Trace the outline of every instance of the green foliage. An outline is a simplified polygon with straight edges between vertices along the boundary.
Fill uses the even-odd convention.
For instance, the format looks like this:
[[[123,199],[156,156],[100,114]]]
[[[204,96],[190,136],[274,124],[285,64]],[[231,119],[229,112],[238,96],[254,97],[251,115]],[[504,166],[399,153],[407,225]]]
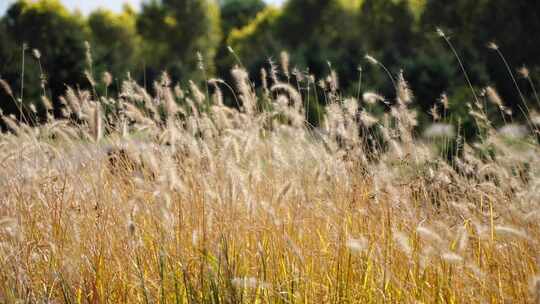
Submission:
[[[212,72],[214,59],[217,47],[220,40],[219,15],[219,7],[213,0],[168,0],[158,1],[154,0],[144,4],[137,21],[137,28],[144,40],[143,51],[143,57],[151,75],[155,79],[162,70],[167,70],[174,79],[181,79],[185,80],[192,79],[198,80],[204,78],[199,69],[199,59],[197,55],[199,52],[206,64],[205,68],[208,72]]]
[[[332,0],[291,0],[285,3],[282,16],[279,21],[278,25],[278,30],[283,36],[278,37],[292,47],[297,46],[306,42],[306,38],[311,39],[315,33],[319,34],[319,38],[324,38],[323,33],[319,31],[326,28],[332,23],[332,16],[339,5],[338,1]]]
[[[413,52],[411,46],[414,41],[414,17],[407,2],[405,1],[383,0],[364,0],[359,15],[362,33],[368,35],[366,45],[371,52],[383,52],[383,57],[381,59],[388,63],[394,64],[395,62],[400,60],[400,57],[407,56]]]
[[[366,51],[385,64],[394,74],[398,73],[400,69],[404,68],[403,64],[412,57],[416,48],[412,47],[419,39],[414,31],[414,27],[415,23],[414,16],[407,1],[381,0],[364,0],[359,12],[357,16],[359,29],[356,34],[356,39],[364,41]],[[386,96],[392,96],[395,90],[391,82],[385,74],[381,72],[379,67],[371,65],[366,67],[366,84],[371,87],[379,88]]]
[[[220,0],[221,23],[222,31],[227,35],[232,29],[236,28],[240,28],[246,25],[252,21],[256,16],[260,12],[265,9],[266,6],[264,0]]]
[[[30,99],[37,100],[40,93],[40,80],[42,72],[46,75],[47,85],[50,94],[54,97],[63,93],[66,85],[73,85],[83,83],[83,78],[85,51],[84,43],[86,35],[80,16],[70,15],[58,0],[40,0],[35,2],[25,1],[18,1],[9,8],[2,22],[7,34],[7,40],[16,48],[8,52],[17,63],[22,64],[22,47],[26,44],[28,49],[25,53],[25,70],[24,77],[26,89],[24,94]],[[10,79],[11,85],[15,87],[21,86],[20,77],[22,70],[21,66],[10,65],[6,69],[5,74],[18,74],[19,77]],[[40,61],[32,60],[31,49],[38,49],[41,54]]]
[[[19,76],[17,65],[19,52],[18,54],[16,45],[10,37],[7,31],[5,22],[0,22],[0,42],[0,79],[8,80],[12,86],[16,84],[13,80]],[[4,89],[0,89],[0,108],[7,113],[12,113],[16,110],[11,98]]]
[[[127,72],[142,72],[137,70],[138,48],[140,41],[136,31],[136,16],[134,11],[126,7],[123,13],[117,14],[102,9],[94,12],[88,17],[88,25],[91,35],[91,39],[92,53],[95,65],[94,67],[95,77],[100,77],[106,70],[116,77],[123,80],[126,76]]]
[[[258,14],[266,8],[265,2],[262,0],[220,0],[221,25],[223,36],[218,51],[216,61],[217,72],[222,77],[228,80],[229,69],[235,64],[235,60],[228,50],[229,44],[229,38],[233,30],[242,28],[254,20]]]
[[[416,53],[414,58],[409,58],[404,61],[403,68],[406,72],[406,78],[415,94],[415,101],[422,113],[427,113],[432,105],[437,102],[443,92],[449,90],[454,79],[462,80],[462,77],[454,67],[454,59],[451,54],[447,52],[441,47],[434,47],[435,51],[429,49],[420,51]]]
[[[243,64],[248,67],[252,75],[265,63],[268,58],[276,56],[283,47],[280,42],[272,38],[276,36],[275,25],[281,13],[280,10],[273,7],[267,7],[264,11],[260,12],[252,22],[246,26],[240,29],[233,29],[226,44],[230,45],[235,52],[240,58]]]

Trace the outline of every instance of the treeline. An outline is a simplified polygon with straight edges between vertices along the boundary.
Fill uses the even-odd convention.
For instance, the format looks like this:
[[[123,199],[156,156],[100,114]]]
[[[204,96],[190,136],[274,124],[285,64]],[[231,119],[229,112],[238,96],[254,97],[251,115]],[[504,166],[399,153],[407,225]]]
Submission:
[[[441,0],[289,0],[281,7],[269,6],[262,0],[152,0],[145,1],[139,13],[126,6],[121,14],[99,9],[87,16],[68,11],[56,0],[22,1],[13,3],[0,20],[0,77],[11,85],[12,95],[0,89],[1,108],[6,113],[17,113],[16,102],[26,104],[45,95],[55,103],[68,86],[86,88],[94,86],[100,95],[118,91],[123,79],[132,78],[150,88],[163,71],[167,71],[174,82],[185,84],[189,79],[202,83],[216,76],[230,82],[229,69],[235,65],[245,66],[255,83],[261,81],[261,73],[295,84],[301,91],[309,88],[309,80],[319,79],[336,72],[342,94],[356,95],[367,90],[376,91],[392,99],[394,92],[392,80],[402,70],[413,91],[421,122],[431,120],[429,113],[444,92],[448,98],[446,111],[472,129],[472,122],[467,122],[467,103],[473,101],[468,79],[480,97],[487,86],[496,88],[505,104],[509,116],[519,116],[524,107],[537,108],[534,86],[540,67],[540,2],[527,0],[456,0],[451,3]],[[325,98],[319,98],[318,103],[311,103],[311,112],[317,113]],[[467,74],[466,78],[452,48],[458,55]],[[447,36],[440,38],[435,29],[441,28]],[[313,115],[311,119],[316,125],[318,115]],[[371,61],[365,59],[366,53],[373,57]]]

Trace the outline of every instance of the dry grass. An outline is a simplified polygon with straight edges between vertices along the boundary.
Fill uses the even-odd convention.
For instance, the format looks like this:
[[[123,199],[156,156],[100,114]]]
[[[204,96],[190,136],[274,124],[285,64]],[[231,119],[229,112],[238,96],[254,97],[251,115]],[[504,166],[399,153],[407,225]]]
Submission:
[[[323,129],[308,128],[300,103],[312,98],[283,83],[277,83],[261,97],[257,97],[244,71],[235,69],[240,111],[222,106],[221,81],[214,80],[209,97],[193,84],[188,91],[170,87],[166,76],[152,97],[133,82],[127,81],[119,98],[99,98],[90,93],[70,90],[64,99],[66,117],[32,128],[4,116],[12,132],[0,135],[0,302],[87,303],[381,303],[529,303],[540,300],[539,266],[540,238],[540,186],[538,145],[528,137],[508,140],[492,127],[482,105],[471,106],[479,126],[485,126],[486,135],[477,145],[464,144],[464,153],[449,165],[433,147],[438,140],[457,141],[440,126],[425,140],[414,135],[415,115],[409,108],[412,98],[402,76],[397,83],[398,95],[388,115],[377,119],[368,115],[366,103],[383,102],[382,97],[364,101],[340,97],[332,76],[327,82],[329,104]],[[381,134],[381,145],[369,145],[367,140],[376,130]],[[488,146],[495,156],[479,157]],[[315,88],[312,77],[306,77],[306,85]]]

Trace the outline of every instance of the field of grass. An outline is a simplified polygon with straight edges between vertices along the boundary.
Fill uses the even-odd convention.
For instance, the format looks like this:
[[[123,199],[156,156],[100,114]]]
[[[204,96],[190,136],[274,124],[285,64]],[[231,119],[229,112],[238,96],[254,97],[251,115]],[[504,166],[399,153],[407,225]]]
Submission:
[[[486,112],[504,108],[491,96],[492,103],[473,102],[469,111],[483,133],[475,143],[464,142],[459,129],[437,122],[423,134],[415,134],[414,101],[402,76],[397,83],[397,98],[385,101],[374,93],[365,93],[362,100],[341,96],[332,76],[317,86],[311,78],[302,87],[325,92],[328,104],[321,128],[309,126],[303,106],[315,97],[277,79],[255,91],[246,72],[238,68],[233,70],[235,99],[241,106],[238,110],[223,105],[222,91],[231,89],[220,80],[210,80],[208,89],[173,87],[165,76],[151,95],[132,81],[125,82],[118,98],[70,89],[63,100],[65,119],[49,117],[47,122],[34,128],[7,115],[1,117],[10,130],[0,136],[0,303],[534,303],[540,301],[539,259],[540,255],[540,148],[534,137],[540,119],[529,112],[529,123],[523,127],[512,124],[495,129]],[[370,104],[385,102],[389,110],[384,117],[375,117],[366,110]],[[444,147],[458,146],[453,157],[445,157]],[[45,99],[36,108],[51,111],[50,102]],[[25,119],[33,120],[31,110]]]

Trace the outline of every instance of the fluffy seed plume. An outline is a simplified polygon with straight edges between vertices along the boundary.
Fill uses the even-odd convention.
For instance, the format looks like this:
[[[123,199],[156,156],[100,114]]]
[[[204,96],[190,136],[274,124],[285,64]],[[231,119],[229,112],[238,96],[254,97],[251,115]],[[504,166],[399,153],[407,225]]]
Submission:
[[[360,114],[360,120],[364,126],[369,127],[367,128],[371,127],[377,123],[378,123],[378,119],[370,115],[367,111],[363,110]]]
[[[495,105],[501,109],[503,108],[503,103],[501,98],[497,92],[493,87],[489,86],[485,88],[485,92],[488,99],[491,103]]]
[[[112,75],[107,71],[103,73],[102,77],[102,81],[105,86],[108,87],[112,84]]]
[[[372,56],[368,54],[366,54],[364,58],[370,63],[376,65],[379,63],[377,59],[376,59]]]
[[[376,93],[372,92],[367,92],[362,95],[362,97],[363,101],[368,104],[375,104],[378,102],[383,102],[385,101],[384,97]]]
[[[499,48],[499,46],[494,42],[490,42],[487,44],[487,48],[493,50],[498,50]]]
[[[101,107],[99,103],[97,103],[94,107],[92,115],[92,132],[95,142],[98,142],[102,137],[102,122],[101,111]]]
[[[518,72],[523,78],[528,79],[530,77],[530,73],[528,68],[525,66],[524,66],[520,68],[519,67]]]
[[[288,78],[290,78],[289,68],[290,64],[290,58],[288,53],[284,51],[280,52],[281,66],[285,76]]]
[[[231,281],[232,285],[240,289],[255,289],[260,288],[265,289],[270,287],[270,284],[263,282],[259,281],[257,278],[251,277],[236,277],[238,278],[233,278]]]
[[[347,248],[352,251],[356,253],[361,253],[368,249],[369,244],[368,240],[362,237],[360,238],[349,238],[346,243]]]
[[[409,86],[406,80],[405,79],[403,71],[402,70],[399,74],[398,83],[398,90],[397,94],[398,100],[401,103],[408,104],[412,102],[412,92],[409,88]]]
[[[497,234],[501,236],[510,237],[515,237],[519,238],[526,239],[528,238],[527,234],[523,231],[512,227],[506,226],[497,225],[494,229]]]
[[[446,35],[444,31],[440,28],[436,28],[436,33],[441,37],[446,38]]]
[[[41,96],[41,102],[44,108],[48,111],[49,111],[53,110],[53,106],[51,102],[47,96]]]
[[[463,258],[459,255],[455,253],[451,252],[446,252],[441,255],[441,258],[446,262],[450,264],[458,264],[463,262]]]
[[[438,234],[431,230],[425,227],[421,226],[419,226],[416,230],[419,236],[425,239],[437,242],[438,243],[442,243],[442,239]]]
[[[454,126],[448,124],[440,123],[435,123],[431,125],[424,131],[424,137],[433,139],[440,138],[451,138],[455,136],[455,131]]]
[[[41,58],[41,54],[39,50],[37,49],[33,49],[32,52],[33,57],[38,60]]]
[[[295,88],[288,84],[284,83],[279,83],[272,86],[271,89],[272,92],[277,92],[275,91],[281,90],[287,92],[289,96],[293,102],[294,106],[294,108],[298,110],[301,107],[302,103],[302,98],[300,94]]]
[[[440,98],[439,100],[440,104],[442,104],[444,109],[447,110],[449,107],[449,100],[446,94],[444,93],[443,93]]]
[[[13,92],[10,85],[5,80],[0,78],[0,85],[7,95],[13,97]]]
[[[530,292],[534,300],[534,303],[540,303],[540,276],[534,276],[531,280],[529,290],[530,288]]]
[[[408,256],[410,257],[412,253],[412,248],[411,250],[410,242],[407,236],[402,232],[396,232],[392,235],[394,235],[394,239],[399,246],[400,250]]]
[[[507,124],[502,127],[498,129],[498,133],[507,138],[517,139],[521,139],[527,136],[528,132],[528,128],[525,126],[517,124]]]

